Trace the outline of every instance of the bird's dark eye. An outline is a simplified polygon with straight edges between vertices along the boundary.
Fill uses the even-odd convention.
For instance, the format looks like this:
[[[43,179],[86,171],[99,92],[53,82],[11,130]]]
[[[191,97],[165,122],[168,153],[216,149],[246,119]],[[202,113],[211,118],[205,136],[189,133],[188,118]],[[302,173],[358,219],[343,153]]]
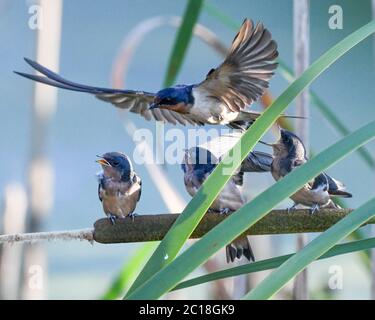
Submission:
[[[162,100],[162,104],[168,104],[166,105],[171,104],[173,103],[173,100],[170,98],[165,98]]]
[[[112,162],[112,163],[114,166],[118,166],[119,165],[119,161],[115,161],[117,160],[113,161]]]

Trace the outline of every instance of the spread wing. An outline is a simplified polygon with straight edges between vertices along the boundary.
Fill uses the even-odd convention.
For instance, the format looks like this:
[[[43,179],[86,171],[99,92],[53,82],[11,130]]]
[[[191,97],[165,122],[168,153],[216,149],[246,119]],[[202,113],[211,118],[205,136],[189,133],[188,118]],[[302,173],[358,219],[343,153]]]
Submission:
[[[185,124],[202,125],[199,122],[192,119],[185,115],[177,113],[173,111],[164,109],[149,109],[149,105],[153,102],[155,94],[143,91],[127,90],[95,87],[84,85],[67,80],[63,78],[59,75],[36,62],[26,58],[25,61],[36,70],[40,72],[44,76],[28,74],[20,72],[14,72],[17,74],[29,79],[52,86],[64,89],[81,92],[89,93],[94,95],[99,99],[108,102],[121,109],[126,109],[131,112],[140,114],[143,117],[148,120],[153,119],[157,121],[167,122],[173,124],[178,124],[187,125]]]
[[[241,167],[241,171],[248,172],[267,172],[271,171],[271,167],[273,159],[273,156],[264,152],[254,151],[253,151],[249,153],[249,154],[242,163]]]
[[[210,71],[205,79],[199,86],[213,96],[221,100],[232,111],[237,112],[243,109],[252,103],[260,97],[268,86],[268,82],[277,66],[275,60],[278,55],[276,42],[272,39],[269,31],[265,29],[262,23],[258,23],[255,27],[252,21],[246,19],[243,24],[240,30],[234,39],[232,45],[226,58],[222,64],[217,68]]]

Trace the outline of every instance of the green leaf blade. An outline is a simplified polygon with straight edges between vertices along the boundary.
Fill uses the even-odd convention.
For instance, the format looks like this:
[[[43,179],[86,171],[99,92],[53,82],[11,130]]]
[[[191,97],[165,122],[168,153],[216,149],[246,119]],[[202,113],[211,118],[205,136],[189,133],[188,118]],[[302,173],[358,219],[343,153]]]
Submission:
[[[313,90],[309,90],[309,95],[310,99],[314,106],[318,108],[318,109],[324,117],[332,126],[337,132],[344,136],[350,133],[350,131],[342,121],[338,117],[333,111]],[[375,168],[375,161],[371,154],[365,147],[360,147],[357,151],[362,159],[371,169]],[[286,65],[286,64],[279,60],[279,70],[283,77],[289,82],[291,82],[295,80],[294,76],[291,71]]]
[[[169,60],[167,71],[164,82],[163,87],[169,87],[173,85],[184,60],[193,32],[193,29],[199,17],[203,4],[203,0],[189,0],[187,7],[184,14],[183,20],[181,26],[178,31],[174,45]]]
[[[251,263],[244,265],[234,267],[211,273],[201,276],[184,281],[178,284],[173,290],[178,290],[214,281],[241,275],[246,274],[273,269],[279,267],[284,262],[295,254],[289,254]],[[375,238],[368,238],[370,239],[359,240],[337,245],[318,258],[318,260],[325,259],[336,256],[371,249],[375,247]]]
[[[122,268],[119,273],[113,281],[111,285],[101,298],[101,299],[106,300],[112,300],[120,298],[124,293],[126,289],[135,278],[141,269],[144,264],[146,260],[151,254],[156,247],[156,243],[151,242],[146,244],[142,245]]]
[[[339,241],[347,236],[375,215],[375,197],[361,207],[354,211],[316,238],[305,247],[286,261],[276,270],[264,280],[254,289],[243,297],[243,299],[269,299],[275,294],[291,279],[305,268],[309,264],[318,258],[330,249]]]
[[[180,69],[192,36],[194,27],[199,17],[203,4],[204,0],[189,0],[184,15],[182,23],[178,31],[174,45],[171,54],[163,86],[166,87],[173,85]],[[145,266],[130,288],[127,294],[129,294],[138,286],[152,275],[155,270],[159,270],[168,260],[169,259],[159,260],[159,264],[152,266],[147,262]],[[160,254],[160,250],[156,252],[155,251],[153,256]],[[166,250],[164,256],[168,255],[168,250]]]

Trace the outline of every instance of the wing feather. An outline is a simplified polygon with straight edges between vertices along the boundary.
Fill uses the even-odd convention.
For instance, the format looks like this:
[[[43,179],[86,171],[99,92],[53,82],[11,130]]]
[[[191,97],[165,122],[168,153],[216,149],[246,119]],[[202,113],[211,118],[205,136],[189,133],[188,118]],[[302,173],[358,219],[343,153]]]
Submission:
[[[352,194],[346,191],[346,187],[345,186],[342,182],[335,179],[327,175],[326,175],[328,180],[329,186],[328,192],[332,195],[345,197],[347,198],[351,198],[352,196]]]
[[[217,69],[211,69],[206,78],[199,86],[213,96],[219,97],[227,106],[231,111],[238,112],[258,99],[264,92],[277,66],[275,60],[278,55],[276,42],[273,40],[269,31],[265,29],[262,23],[258,23],[255,27],[252,21],[246,19],[243,24],[240,30],[234,39],[228,55],[222,64]]]

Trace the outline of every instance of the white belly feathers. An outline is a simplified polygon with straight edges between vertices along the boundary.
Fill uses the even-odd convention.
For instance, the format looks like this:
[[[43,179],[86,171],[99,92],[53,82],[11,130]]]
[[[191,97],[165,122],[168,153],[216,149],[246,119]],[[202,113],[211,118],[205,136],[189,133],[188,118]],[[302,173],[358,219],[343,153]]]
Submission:
[[[196,118],[204,123],[217,124],[221,124],[225,125],[233,121],[237,118],[239,113],[237,112],[230,111],[225,104],[214,98],[208,96],[208,93],[201,89],[197,88],[193,88],[192,92],[194,99],[194,106],[190,110],[190,114],[194,115]]]

